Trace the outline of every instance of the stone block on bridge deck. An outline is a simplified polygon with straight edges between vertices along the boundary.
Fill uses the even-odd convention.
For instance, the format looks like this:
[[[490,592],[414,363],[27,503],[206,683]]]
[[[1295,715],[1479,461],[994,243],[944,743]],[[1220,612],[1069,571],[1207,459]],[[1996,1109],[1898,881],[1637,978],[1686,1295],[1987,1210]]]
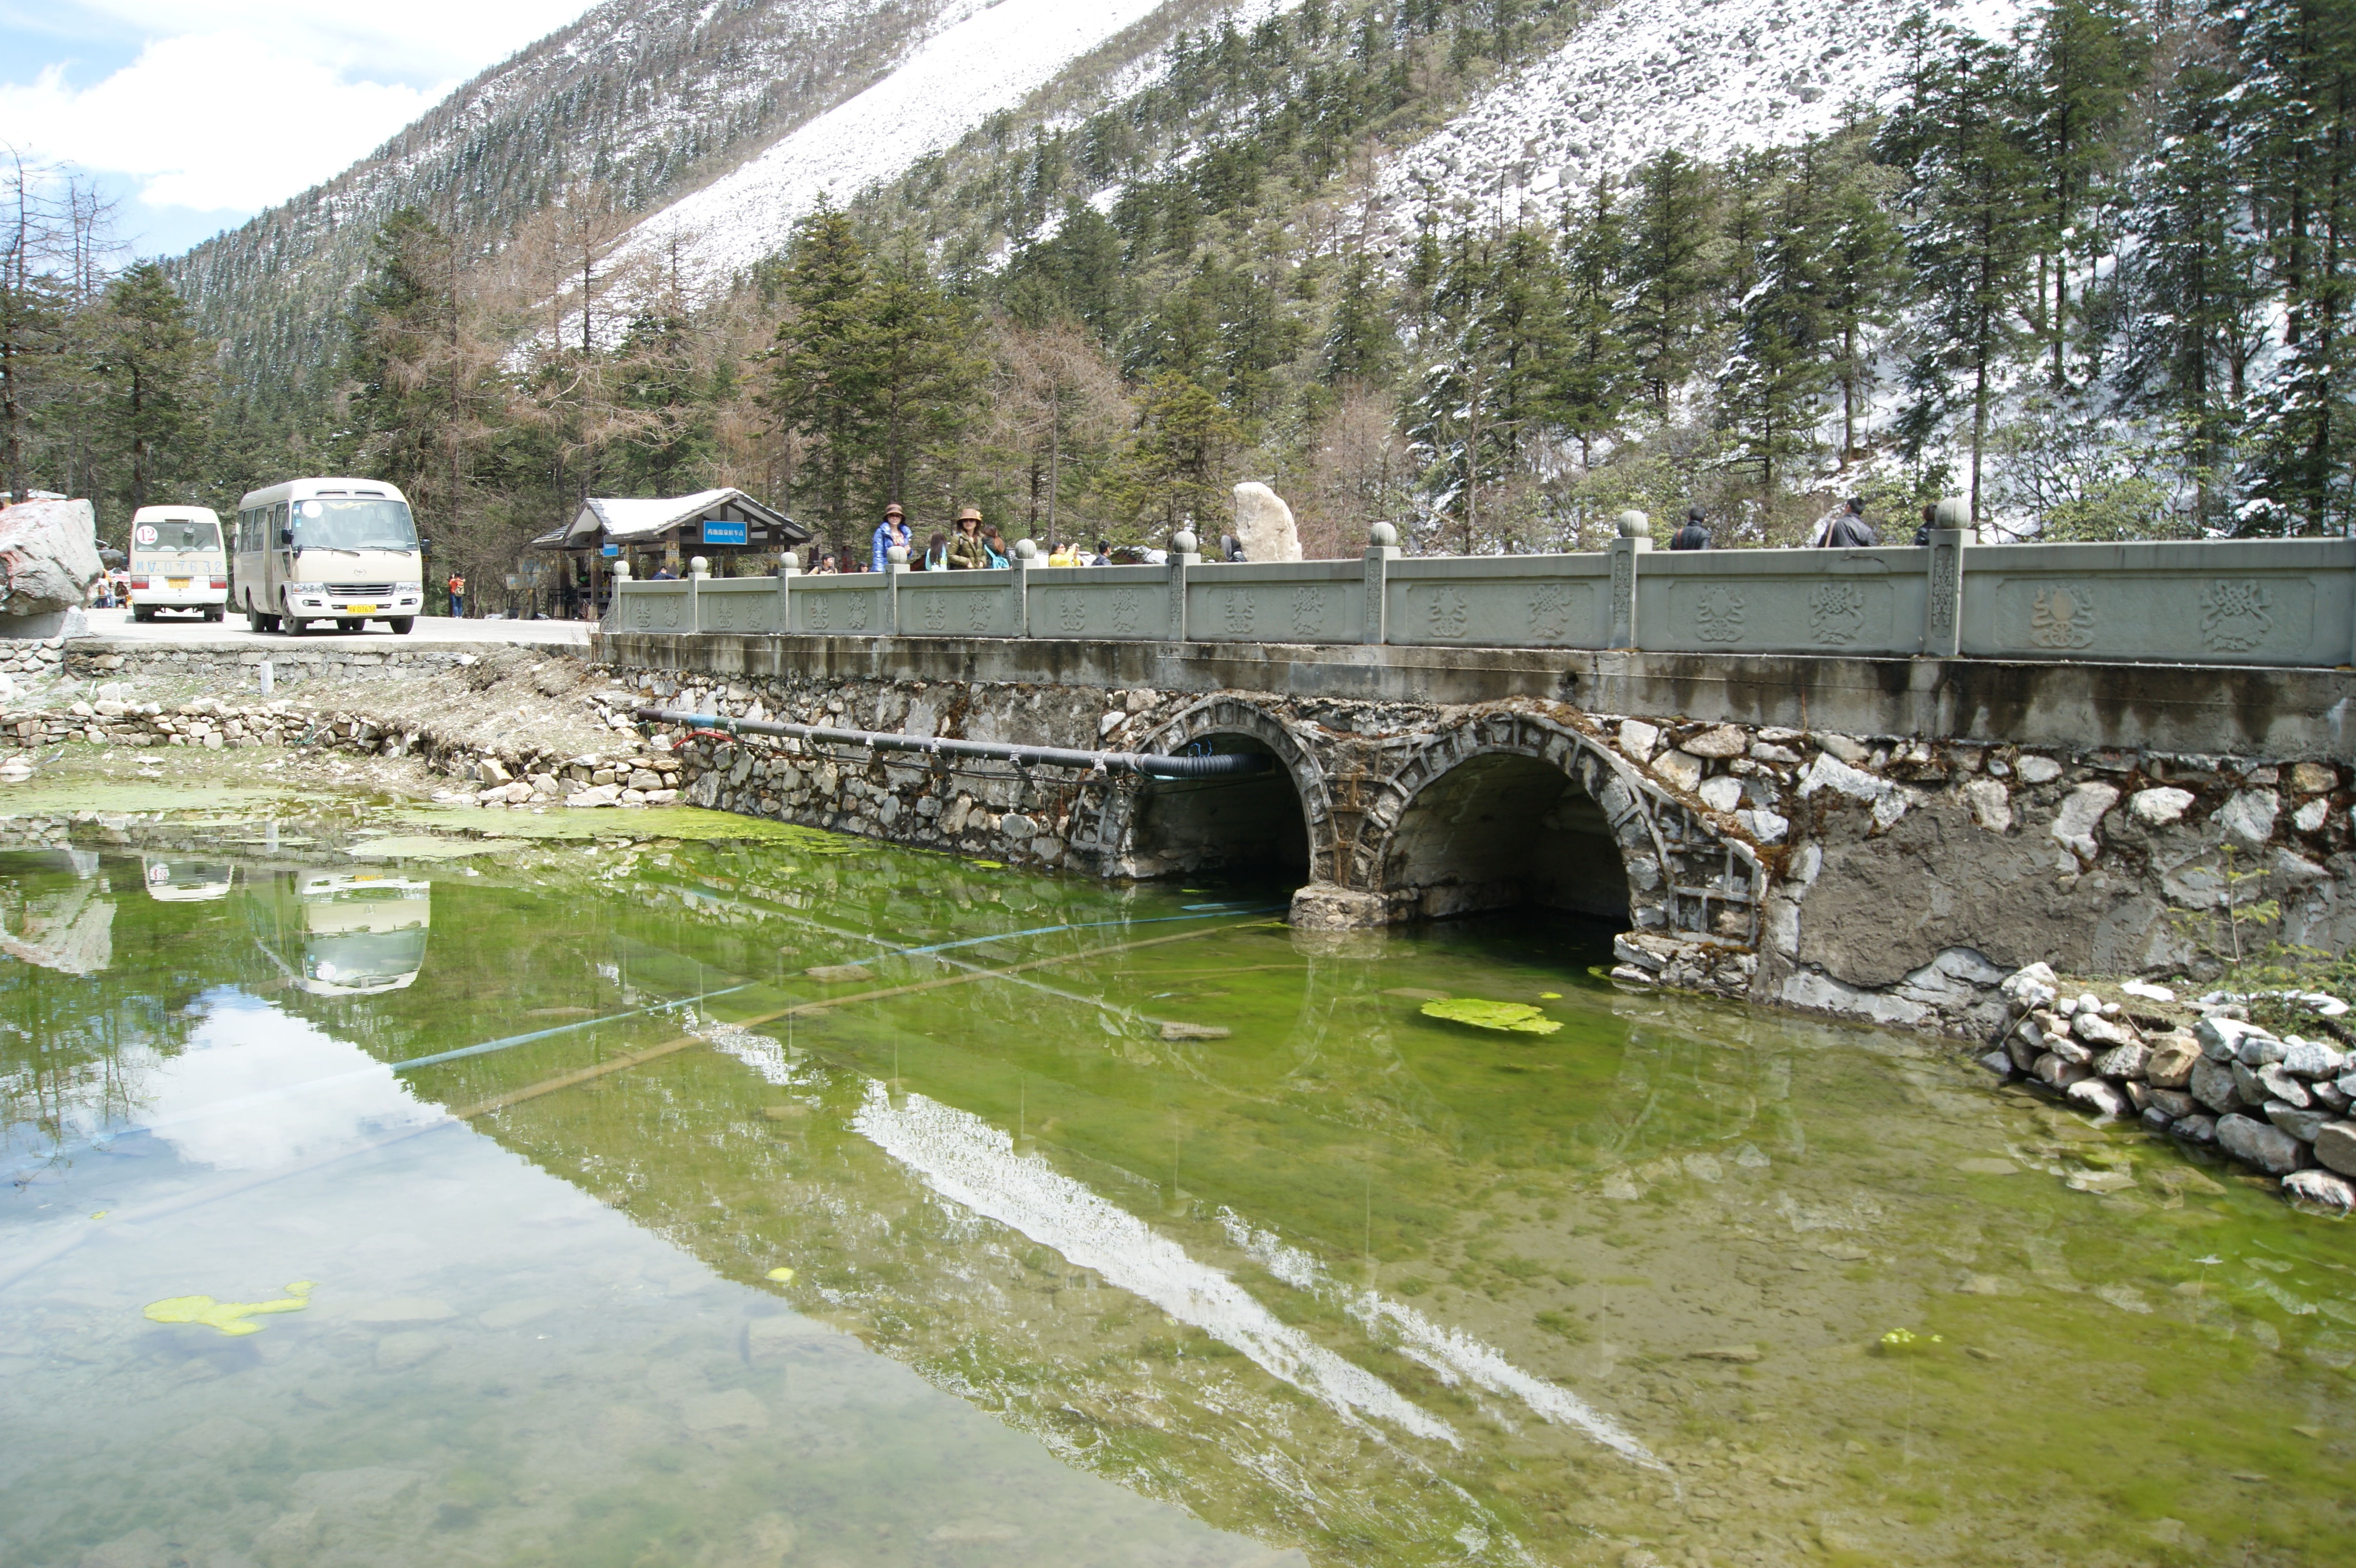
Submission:
[[[1015,638],[1024,634],[1012,568],[989,570],[908,573],[898,578],[897,629],[907,636]],[[797,592],[807,579],[796,579]]]
[[[1975,546],[1964,552],[1962,653],[1987,658],[2176,661],[2216,665],[2337,666],[2350,663],[2356,635],[2356,540],[2315,540]]]
[[[1183,635],[1172,600],[1170,570],[1157,566],[1114,566],[1110,567],[1033,567],[1021,574],[1028,598],[1029,632],[1033,638],[1113,641],[1153,641],[1176,639]]]
[[[1260,564],[1206,564],[1190,568],[1185,575],[1187,639],[1208,642],[1344,643],[1362,641],[1365,628],[1365,567],[1354,560]]]
[[[1928,551],[1906,548],[1833,551],[1804,549],[1653,553],[1644,558],[1636,584],[1641,645],[1648,651],[1695,653],[1817,653],[1905,657],[1922,650],[1927,604]]]
[[[1403,558],[1387,562],[1383,580],[1387,607],[1387,642],[1403,646],[1602,649],[1610,645],[1612,596],[1610,556],[1600,553],[1531,556]]]

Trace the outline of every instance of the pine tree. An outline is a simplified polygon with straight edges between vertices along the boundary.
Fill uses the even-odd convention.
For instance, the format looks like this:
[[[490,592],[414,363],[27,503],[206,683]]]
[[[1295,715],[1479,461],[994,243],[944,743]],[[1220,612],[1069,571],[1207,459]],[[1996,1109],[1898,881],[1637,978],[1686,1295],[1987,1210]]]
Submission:
[[[2252,504],[2244,510],[2246,527],[2282,533],[2340,532],[2356,523],[2356,357],[2349,350],[2356,318],[2356,15],[2343,0],[2246,0],[2225,10],[2222,20],[2243,70],[2234,104],[2233,148],[2249,185],[2282,317],[2281,349],[2253,435]]]
[[[1861,406],[1869,394],[1879,334],[1893,318],[1896,297],[1906,278],[1901,236],[1887,207],[1888,171],[1870,160],[1863,134],[1853,126],[1819,146],[1803,150],[1803,163],[1820,163],[1825,187],[1815,264],[1821,290],[1818,306],[1828,372],[1840,392],[1842,427],[1840,461],[1844,467],[1861,453],[1858,427]]]
[[[1813,452],[1816,403],[1833,371],[1824,352],[1823,281],[1820,270],[1817,193],[1804,178],[1785,184],[1776,211],[1749,268],[1756,278],[1741,298],[1734,351],[1719,380],[1719,419],[1736,439],[1740,462],[1754,469],[1762,499],[1772,508],[1789,467]]]
[[[1980,516],[1983,466],[1996,384],[2029,304],[2029,267],[2038,235],[2038,189],[2017,109],[2019,82],[2011,53],[1962,31],[1917,19],[1908,25],[1916,45],[1903,99],[1879,140],[1883,157],[1904,172],[1906,182],[1900,198],[1922,326],[1907,372],[1915,401],[1906,432],[1916,455],[1961,395],[1970,411],[1969,491],[1975,521]]]
[[[1709,254],[1715,226],[1709,183],[1704,167],[1672,148],[1640,166],[1633,179],[1634,197],[1622,274],[1628,288],[1627,328],[1640,376],[1657,412],[1665,414],[1673,393],[1692,375],[1697,341],[1704,321],[1712,282]]]
[[[905,252],[882,267],[857,305],[851,350],[859,367],[851,383],[867,476],[880,501],[903,499],[909,491],[912,467],[920,457],[953,439],[965,418],[969,397],[981,380],[983,367],[972,350],[976,329],[967,310],[942,292],[917,254]]]
[[[2126,261],[2126,285],[2133,306],[2121,379],[2135,412],[2157,414],[2173,430],[2179,460],[2192,484],[2194,522],[2208,528],[2224,523],[2232,508],[2233,456],[2243,419],[2247,371],[2264,339],[2259,250],[2248,222],[2248,203],[2229,146],[2232,75],[2225,61],[2204,49],[2181,64],[2169,86],[2154,155],[2137,180],[2128,227],[2140,240]]]
[[[1372,257],[1362,248],[1354,248],[1346,258],[1337,287],[1332,323],[1324,343],[1323,378],[1328,383],[1369,382],[1381,379],[1391,369],[1398,350],[1398,334],[1380,297],[1377,274]]]
[[[2148,67],[2148,21],[2112,0],[2052,0],[2035,22],[2027,47],[2024,148],[2043,178],[2042,207],[2037,239],[2039,277],[2034,315],[2049,346],[2051,383],[2058,390],[2069,384],[2066,356],[2072,322],[2071,279],[2104,250],[2096,219],[2104,185],[2123,155],[2121,138],[2133,91]]]
[[[189,325],[188,308],[156,263],[139,262],[112,280],[99,309],[97,371],[104,390],[99,411],[103,439],[123,460],[121,492],[127,508],[134,511],[156,500],[180,474],[204,429],[209,408],[211,346],[199,338]]]
[[[1600,178],[1585,209],[1568,219],[1562,248],[1565,285],[1561,352],[1557,360],[1550,401],[1558,417],[1579,444],[1581,467],[1593,467],[1593,443],[1614,436],[1638,385],[1635,366],[1622,322],[1619,271],[1624,245],[1624,224],[1613,204],[1609,180]]]
[[[1175,371],[1164,371],[1149,381],[1138,401],[1139,435],[1122,471],[1112,489],[1133,517],[1151,518],[1164,530],[1189,524],[1205,532],[1223,514],[1229,499],[1230,465],[1245,434],[1234,413],[1207,389]]]
[[[863,373],[860,344],[862,318],[872,278],[867,255],[847,216],[823,202],[795,227],[782,293],[787,307],[766,359],[768,375],[764,405],[776,424],[802,436],[807,473],[799,487],[817,502],[840,552],[848,552],[853,521],[852,501],[862,460]]]

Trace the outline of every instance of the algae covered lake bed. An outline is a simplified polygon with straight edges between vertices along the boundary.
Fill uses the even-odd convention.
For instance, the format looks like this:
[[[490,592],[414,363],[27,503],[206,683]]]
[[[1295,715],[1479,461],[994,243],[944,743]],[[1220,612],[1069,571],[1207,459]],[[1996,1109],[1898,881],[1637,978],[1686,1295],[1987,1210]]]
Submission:
[[[1271,917],[1284,890],[1202,884],[1113,888],[701,812],[467,812],[326,781],[241,797],[60,773],[0,793],[0,1089],[10,1187],[0,1197],[0,1561],[35,1564],[223,1563],[2331,1563],[2356,1560],[2344,1476],[2356,1444],[2356,1230],[2295,1212],[2224,1167],[1997,1087],[1954,1046],[1611,986],[1607,930],[1525,915],[1313,940]]]

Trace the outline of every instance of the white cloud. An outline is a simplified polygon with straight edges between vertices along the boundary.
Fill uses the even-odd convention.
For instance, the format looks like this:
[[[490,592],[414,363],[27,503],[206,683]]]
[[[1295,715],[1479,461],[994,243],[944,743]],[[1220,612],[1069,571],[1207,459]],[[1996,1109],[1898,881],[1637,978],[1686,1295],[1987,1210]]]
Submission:
[[[63,59],[44,65],[34,81],[0,87],[0,140],[39,157],[126,177],[150,207],[252,212],[340,172],[431,107],[460,81],[581,12],[581,0],[534,0],[489,6],[454,0],[416,0],[400,6],[361,8],[292,0],[99,0],[88,8],[149,35],[132,62],[87,88],[71,85]]]
[[[332,66],[284,54],[238,34],[207,34],[151,43],[132,64],[87,90],[74,91],[52,67],[31,87],[0,93],[0,136],[39,156],[129,176],[154,206],[251,210],[270,205],[335,174],[378,145],[441,96],[441,91],[346,81]]]
[[[268,40],[282,53],[348,69],[371,81],[394,80],[417,87],[463,80],[586,11],[587,0],[412,0],[391,5],[353,5],[347,0],[81,0],[81,6],[154,41],[191,35],[227,34]]]

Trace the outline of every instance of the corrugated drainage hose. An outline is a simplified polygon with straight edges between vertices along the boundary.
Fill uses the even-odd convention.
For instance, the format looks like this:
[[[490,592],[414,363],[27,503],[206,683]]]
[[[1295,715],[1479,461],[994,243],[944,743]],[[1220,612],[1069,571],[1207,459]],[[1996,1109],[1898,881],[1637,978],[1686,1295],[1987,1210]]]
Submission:
[[[1054,766],[1098,772],[1129,772],[1153,779],[1230,779],[1261,774],[1271,768],[1275,760],[1266,753],[1244,752],[1187,757],[1035,746],[754,720],[644,706],[634,709],[634,717],[645,722],[679,725],[726,734],[762,735],[864,747],[875,751],[1007,760],[1018,766]]]

